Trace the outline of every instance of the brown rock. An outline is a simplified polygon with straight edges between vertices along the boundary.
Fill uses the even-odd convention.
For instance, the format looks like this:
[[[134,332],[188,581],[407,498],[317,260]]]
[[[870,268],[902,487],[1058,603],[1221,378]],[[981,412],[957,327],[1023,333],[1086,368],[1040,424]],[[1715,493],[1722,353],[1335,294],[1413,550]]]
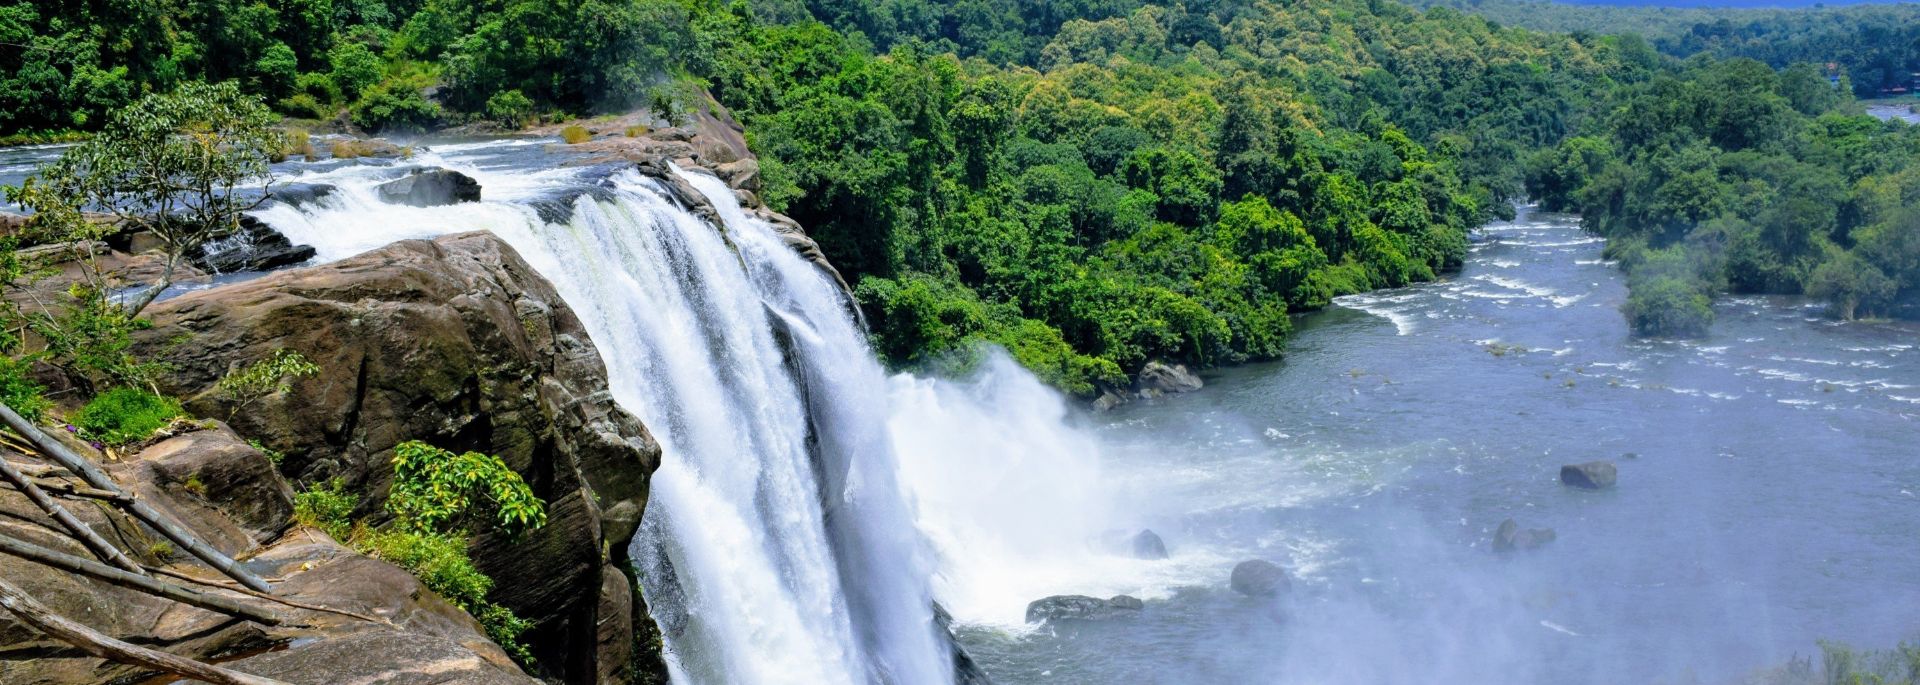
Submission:
[[[322,368],[320,376],[298,382],[291,393],[257,402],[233,417],[234,430],[272,445],[287,455],[282,469],[310,482],[339,476],[361,497],[360,514],[379,516],[390,477],[391,448],[403,441],[419,439],[455,451],[473,450],[500,456],[549,504],[549,524],[516,539],[483,533],[471,550],[479,568],[496,580],[491,598],[536,624],[528,639],[544,668],[563,681],[590,677],[601,670],[595,648],[604,570],[623,566],[628,539],[607,539],[599,520],[605,508],[644,509],[647,477],[658,464],[658,447],[637,419],[614,405],[603,365],[582,324],[551,286],[507,245],[489,233],[468,233],[426,241],[405,241],[333,264],[275,273],[263,278],[181,296],[149,309],[157,325],[140,337],[142,352],[175,365],[163,388],[200,415],[225,416],[231,407],[212,390],[220,376],[282,348],[299,351]],[[629,620],[646,621],[644,611],[636,607]]]

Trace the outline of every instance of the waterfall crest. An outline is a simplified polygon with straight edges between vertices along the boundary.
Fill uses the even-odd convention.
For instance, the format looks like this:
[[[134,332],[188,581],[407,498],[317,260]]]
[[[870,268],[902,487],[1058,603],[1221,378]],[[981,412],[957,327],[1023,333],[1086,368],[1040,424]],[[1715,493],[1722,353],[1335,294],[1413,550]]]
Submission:
[[[741,212],[723,183],[698,173],[682,176],[714,200],[724,223],[720,230],[676,205],[658,182],[631,171],[615,172],[584,192],[564,173],[543,181],[447,164],[482,180],[489,202],[419,209],[382,203],[371,190],[379,174],[344,168],[323,178],[340,189],[324,199],[298,207],[275,205],[257,215],[296,241],[316,246],[322,260],[343,257],[396,239],[487,229],[507,241],[546,277],[581,317],[605,359],[614,398],[648,425],[663,447],[663,466],[653,475],[647,513],[631,547],[648,602],[665,634],[669,669],[679,683],[950,683],[952,655],[934,620],[928,580],[934,569],[903,492],[886,426],[888,384],[838,288],[822,272],[784,246],[772,227]],[[569,192],[571,209],[560,222],[551,207],[554,192]]]

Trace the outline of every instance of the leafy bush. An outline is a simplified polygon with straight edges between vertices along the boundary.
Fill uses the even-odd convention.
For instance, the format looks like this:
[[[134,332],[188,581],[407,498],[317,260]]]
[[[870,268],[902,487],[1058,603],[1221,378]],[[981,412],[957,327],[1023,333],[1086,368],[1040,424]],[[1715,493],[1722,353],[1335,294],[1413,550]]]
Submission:
[[[1622,310],[1633,330],[1640,335],[1664,337],[1701,337],[1706,335],[1714,317],[1708,296],[1695,284],[1679,278],[1661,277],[1643,281],[1633,286]]]
[[[0,355],[0,401],[17,413],[31,421],[37,421],[44,417],[46,411],[52,404],[42,395],[44,388],[26,377],[31,362],[10,356]]]
[[[392,129],[407,130],[424,130],[436,124],[443,117],[440,105],[426,100],[416,87],[407,83],[389,81],[382,83],[368,91],[351,112],[354,124],[370,131],[380,131]]]
[[[484,501],[493,514],[492,526],[512,534],[538,528],[547,522],[544,506],[518,474],[497,457],[473,452],[457,454],[417,441],[409,441],[396,446],[393,460],[394,478],[386,509],[394,515],[398,526],[413,531],[443,530],[461,523],[464,516],[474,512],[477,504]]]
[[[500,125],[512,128],[520,128],[533,118],[535,104],[519,90],[515,89],[496,93],[487,100],[485,107],[487,117]]]
[[[294,496],[294,519],[297,523],[322,530],[337,540],[348,541],[352,529],[351,514],[358,503],[358,497],[345,491],[344,480],[334,479],[310,487]]]
[[[230,404],[230,417],[254,402],[269,396],[290,391],[293,380],[317,375],[320,369],[303,355],[294,350],[278,349],[271,356],[225,375],[216,384],[216,391],[221,398]]]
[[[531,627],[531,623],[520,618],[508,609],[485,599],[494,582],[476,568],[467,552],[467,541],[459,535],[405,530],[365,532],[357,542],[361,549],[372,556],[387,561],[408,571],[424,585],[474,617],[482,626],[489,637],[518,662],[529,665],[533,662],[532,655],[519,637]]]
[[[576,124],[567,126],[562,129],[561,134],[562,139],[568,144],[577,144],[586,142],[592,139],[592,133],[584,127]]]
[[[329,105],[324,104],[313,95],[306,93],[297,93],[277,102],[275,106],[277,110],[289,116],[308,119],[325,119],[331,116],[333,112]]]
[[[102,393],[87,404],[72,418],[87,438],[111,445],[124,445],[144,440],[182,413],[178,401],[136,388],[120,387]]]

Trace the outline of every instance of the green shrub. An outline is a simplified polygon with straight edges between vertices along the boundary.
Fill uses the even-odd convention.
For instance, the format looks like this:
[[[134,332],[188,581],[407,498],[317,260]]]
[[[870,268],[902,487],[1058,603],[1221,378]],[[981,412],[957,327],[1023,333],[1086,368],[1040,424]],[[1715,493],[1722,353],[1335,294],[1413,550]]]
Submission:
[[[297,523],[322,530],[338,540],[346,541],[352,530],[352,523],[349,517],[358,503],[358,496],[345,492],[345,483],[338,478],[313,486],[295,495],[293,518]]]
[[[45,388],[25,377],[31,365],[28,361],[7,356],[0,356],[0,401],[22,416],[34,422],[42,418],[51,404],[42,394]]]
[[[485,106],[486,114],[489,119],[503,126],[517,128],[523,126],[533,118],[535,104],[517,88],[497,93],[488,99]]]
[[[405,569],[429,588],[474,617],[481,625],[491,639],[522,664],[532,664],[532,655],[519,638],[532,625],[507,609],[485,599],[494,582],[476,568],[467,552],[467,542],[462,534],[404,530],[364,531],[354,546],[371,555]]]
[[[516,473],[497,457],[474,452],[457,454],[417,441],[409,441],[396,446],[393,460],[394,478],[386,509],[393,514],[399,527],[420,532],[443,530],[460,524],[466,515],[473,513],[475,503],[484,500],[493,513],[492,526],[512,534],[538,528],[547,521],[544,505]]]
[[[592,139],[593,135],[589,130],[582,126],[576,124],[567,126],[561,130],[561,138],[568,144],[577,144],[586,142]]]
[[[74,422],[87,438],[111,445],[125,445],[143,440],[181,414],[181,407],[177,401],[141,389],[123,387],[110,390],[94,398],[75,415]]]
[[[442,110],[438,104],[427,101],[417,88],[407,83],[388,81],[369,89],[359,103],[353,107],[352,118],[354,124],[370,131],[379,131],[392,129],[411,130],[423,130],[436,124],[442,118]]]
[[[252,403],[269,396],[289,392],[293,381],[317,375],[321,369],[303,355],[294,350],[278,349],[270,356],[226,375],[216,383],[216,391],[222,399],[230,403],[230,417]]]
[[[324,104],[313,95],[306,93],[298,93],[276,102],[276,109],[282,113],[290,116],[309,119],[325,119],[331,116],[332,110],[330,106]]]

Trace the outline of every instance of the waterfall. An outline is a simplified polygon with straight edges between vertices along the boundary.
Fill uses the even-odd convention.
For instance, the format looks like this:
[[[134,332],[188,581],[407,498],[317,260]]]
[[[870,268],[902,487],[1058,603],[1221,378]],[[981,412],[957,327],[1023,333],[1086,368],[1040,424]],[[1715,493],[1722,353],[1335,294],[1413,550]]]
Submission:
[[[683,177],[712,198],[724,221],[720,230],[676,205],[654,180],[623,170],[581,194],[576,172],[504,173],[431,158],[480,179],[489,201],[425,209],[383,204],[371,188],[386,173],[371,167],[345,167],[311,177],[340,187],[337,193],[300,207],[273,205],[256,215],[297,242],[314,245],[322,260],[337,259],[399,239],[487,229],[507,241],[552,284],[583,320],[605,361],[614,398],[648,425],[664,450],[640,532],[631,545],[650,606],[666,634],[668,665],[678,683],[859,683],[920,685],[952,682],[952,658],[932,615],[932,557],[914,523],[886,425],[889,385],[839,291],[819,270],[786,247],[771,227],[741,212],[722,183],[697,173]],[[570,212],[540,211],[556,192],[570,192]]]

